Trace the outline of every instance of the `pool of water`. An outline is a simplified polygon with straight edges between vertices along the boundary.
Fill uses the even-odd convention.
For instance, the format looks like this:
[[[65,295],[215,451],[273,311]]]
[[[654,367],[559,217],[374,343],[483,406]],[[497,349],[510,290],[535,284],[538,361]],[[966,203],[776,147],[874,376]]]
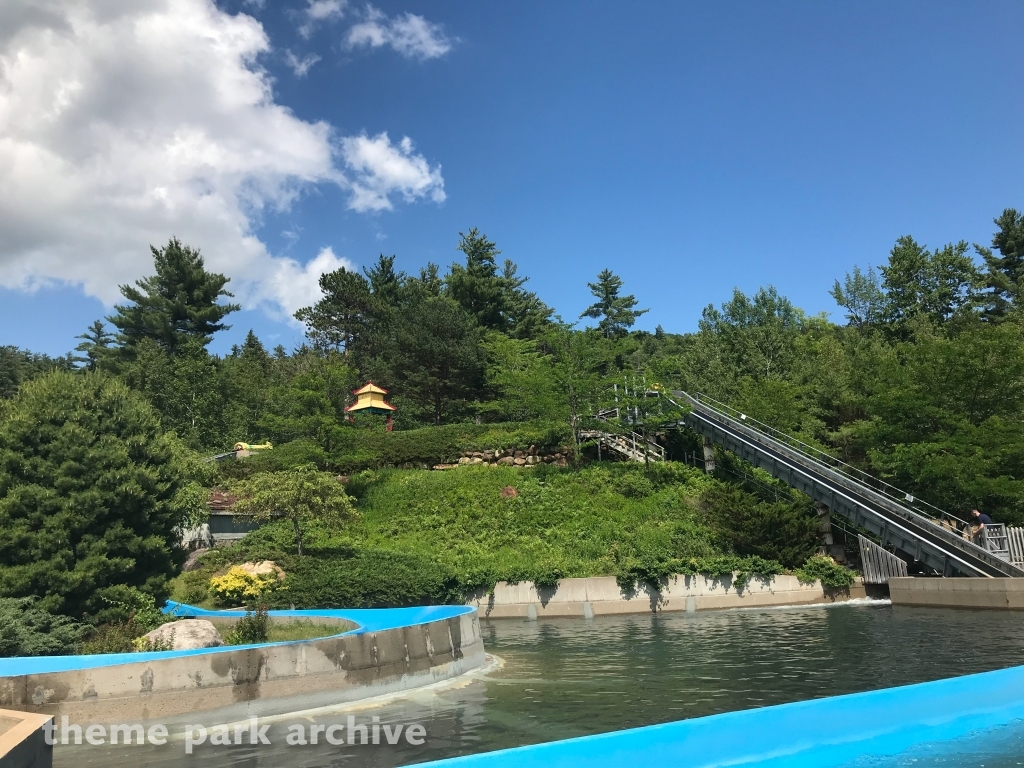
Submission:
[[[197,745],[188,757],[180,741],[161,747],[58,747],[54,757],[57,768],[152,765],[259,766],[318,768],[330,766],[394,766],[755,707],[918,682],[1024,664],[1024,626],[1018,613],[892,607],[885,603],[861,602],[821,607],[530,621],[481,621],[486,649],[502,659],[503,667],[453,686],[407,694],[404,698],[328,713],[312,713],[275,722],[267,733],[270,747]],[[981,744],[994,751],[986,766],[1016,766],[1024,762],[1024,726],[1016,725],[944,745],[961,750],[962,760],[941,745],[922,745],[918,751],[883,761],[851,763],[851,768],[879,768],[981,765],[973,756]],[[351,715],[357,724],[422,725],[426,732],[425,744],[331,745],[287,745],[289,728],[345,723]]]

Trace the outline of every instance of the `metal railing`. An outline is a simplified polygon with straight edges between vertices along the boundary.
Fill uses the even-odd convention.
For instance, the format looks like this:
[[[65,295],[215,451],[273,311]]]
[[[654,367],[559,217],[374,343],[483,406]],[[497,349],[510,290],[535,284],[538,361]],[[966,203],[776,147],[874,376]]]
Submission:
[[[615,432],[596,430],[581,430],[580,434],[601,439],[614,450],[618,447],[623,452],[631,455],[637,460],[642,461],[645,456],[656,461],[665,461],[665,450],[662,446],[650,439],[645,440],[643,436],[635,431]],[[595,419],[614,427],[620,425],[619,408],[602,410],[594,415]]]
[[[969,525],[967,521],[843,461],[817,447],[804,442],[753,418],[730,406],[701,393],[690,396],[705,407],[724,416],[747,424],[806,457],[824,464],[839,473],[910,509],[933,519],[945,522],[950,530],[962,534],[966,531]]]

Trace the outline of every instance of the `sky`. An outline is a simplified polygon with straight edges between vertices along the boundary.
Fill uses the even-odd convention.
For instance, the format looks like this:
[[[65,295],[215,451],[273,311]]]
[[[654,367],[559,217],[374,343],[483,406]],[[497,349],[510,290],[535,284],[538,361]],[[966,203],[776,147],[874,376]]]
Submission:
[[[0,342],[54,355],[73,349],[74,337],[118,302],[118,286],[152,273],[150,247],[175,236],[202,251],[208,267],[232,277],[230,287],[243,307],[210,348],[224,353],[251,328],[270,346],[295,347],[303,336],[291,313],[319,298],[318,274],[341,266],[363,268],[387,253],[407,272],[456,260],[459,233],[477,226],[530,278],[529,287],[566,319],[575,319],[592,300],[586,284],[609,267],[648,311],[637,328],[695,331],[703,307],[771,283],[803,310],[843,319],[827,291],[853,267],[883,264],[896,238],[908,234],[933,248],[960,240],[989,245],[995,217],[1006,207],[1024,208],[1024,118],[1019,41],[1024,38],[1024,4],[1017,2],[569,2],[517,3],[308,0],[7,0],[0,5]]]

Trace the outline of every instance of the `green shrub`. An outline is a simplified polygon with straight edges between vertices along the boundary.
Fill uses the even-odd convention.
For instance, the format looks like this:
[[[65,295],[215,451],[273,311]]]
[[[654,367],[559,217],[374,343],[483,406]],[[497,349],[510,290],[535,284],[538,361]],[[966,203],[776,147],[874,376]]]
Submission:
[[[66,617],[52,615],[36,605],[36,599],[32,597],[20,598],[0,598],[0,657],[61,655],[74,653],[76,647],[88,628]]]
[[[854,576],[851,571],[835,562],[830,556],[814,555],[807,559],[801,568],[794,571],[801,582],[812,583],[819,579],[823,586],[833,588],[848,588],[853,584]]]
[[[269,618],[268,610],[266,605],[259,605],[252,611],[247,611],[245,616],[238,620],[230,634],[225,639],[226,645],[244,645],[268,642]]]
[[[503,448],[526,448],[532,445],[551,448],[571,446],[573,442],[571,433],[563,423],[528,422],[497,424],[456,424],[391,432],[354,427],[337,430],[334,448],[329,455],[311,441],[301,440],[285,443],[242,460],[221,462],[218,469],[225,478],[240,479],[260,471],[279,471],[306,464],[315,464],[319,469],[351,473],[363,470],[402,466],[407,464],[432,466],[439,463],[454,463],[464,451]]]
[[[723,483],[716,483],[706,488],[701,498],[710,520],[732,549],[738,554],[756,556],[779,562],[787,568],[795,568],[804,562],[816,549],[818,542],[818,519],[808,501],[789,500],[774,502],[760,500],[755,496]]]
[[[119,589],[133,586],[162,599],[167,595],[166,583],[184,561],[185,553],[176,546],[177,531],[186,514],[178,505],[178,492],[188,479],[179,455],[184,451],[174,437],[164,432],[154,408],[120,381],[101,374],[56,372],[22,385],[15,396],[0,411],[0,596],[17,597],[38,596],[41,608],[75,617],[88,613],[102,620],[106,596],[116,600]]]
[[[615,490],[624,496],[632,498],[644,498],[654,492],[654,485],[648,478],[638,472],[624,473],[616,480],[615,486]]]

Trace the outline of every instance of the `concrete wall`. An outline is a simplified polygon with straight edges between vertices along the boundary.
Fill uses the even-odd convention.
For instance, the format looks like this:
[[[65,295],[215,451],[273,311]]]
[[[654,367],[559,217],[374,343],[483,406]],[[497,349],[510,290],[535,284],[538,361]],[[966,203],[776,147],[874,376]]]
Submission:
[[[893,605],[915,605],[922,606],[1024,610],[1024,578],[926,578],[902,577],[889,579],[890,595]]]
[[[733,585],[733,577],[708,578],[699,576],[674,576],[658,591],[646,585],[634,593],[625,593],[613,577],[561,579],[557,588],[537,588],[531,581],[517,584],[498,582],[492,596],[481,592],[468,602],[487,618],[593,617],[597,615],[725,609],[732,608],[823,603],[865,596],[863,585],[857,582],[848,590],[825,590],[819,582],[804,585],[794,576],[780,575],[768,580],[752,578],[738,591]]]
[[[929,744],[927,753],[941,759],[943,752],[936,742],[948,742],[988,729],[1019,723],[1024,714],[1024,666],[905,686],[762,707],[484,753],[420,764],[420,768],[545,768],[561,767],[616,768],[623,766],[671,766],[675,768],[706,768],[710,766],[744,766],[748,768],[817,768],[852,765],[894,765],[898,756],[917,745]],[[996,750],[1009,740],[996,734],[992,740]],[[981,760],[959,757],[960,765],[978,765]],[[949,751],[958,756],[966,753],[955,747]],[[997,763],[996,755],[984,764]]]
[[[55,716],[67,715],[72,722],[106,724],[158,720],[165,723],[195,722],[196,712],[217,712],[219,717],[232,719],[275,714],[295,709],[295,702],[285,703],[283,699],[302,696],[302,708],[312,708],[412,688],[456,676],[483,664],[485,656],[476,612],[420,624],[311,640],[151,659],[135,663],[0,677],[0,706]]]
[[[53,720],[50,716],[0,709],[0,768],[51,768],[53,746],[46,744],[44,726]]]

